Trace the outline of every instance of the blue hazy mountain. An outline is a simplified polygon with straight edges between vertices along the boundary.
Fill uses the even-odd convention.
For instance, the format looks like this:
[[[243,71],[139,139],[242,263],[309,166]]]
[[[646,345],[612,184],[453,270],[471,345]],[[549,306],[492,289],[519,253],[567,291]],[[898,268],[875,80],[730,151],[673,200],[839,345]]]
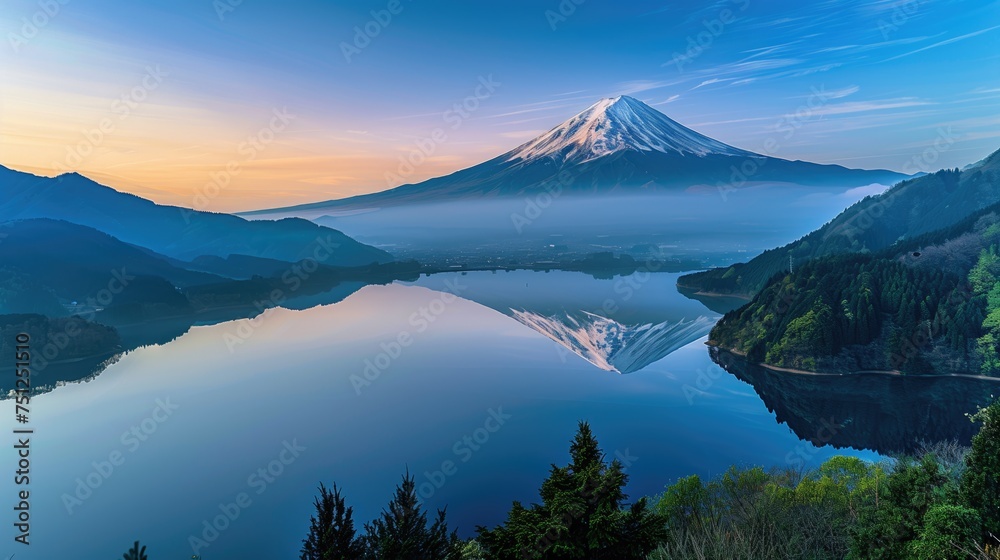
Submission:
[[[906,178],[903,174],[885,170],[863,170],[775,158],[734,147],[695,132],[634,98],[622,96],[601,100],[548,132],[498,157],[449,175],[372,194],[344,199],[257,212],[261,214],[332,209],[358,209],[483,198],[516,197],[544,192],[559,183],[561,191],[579,194],[625,194],[635,192],[675,191],[694,186],[708,186],[714,189],[722,185],[753,183],[793,183],[799,185],[834,186],[847,188],[877,183],[889,185]]]
[[[47,219],[31,219],[7,222],[0,225],[0,313],[28,312],[65,316],[74,306],[72,302],[93,307],[106,306],[113,302],[119,305],[133,301],[180,303],[183,299],[174,288],[223,282],[225,278],[211,274],[188,270],[170,263],[167,258],[123,242],[95,229],[67,222]]]
[[[393,259],[388,253],[356,241],[336,230],[320,226],[302,219],[285,219],[274,221],[250,221],[233,215],[197,211],[163,205],[101,185],[79,174],[71,173],[49,178],[16,171],[0,166],[0,222],[19,219],[46,218],[65,221],[94,228],[127,243],[134,244],[177,259],[191,260],[204,255],[223,257],[242,255],[292,262],[329,252],[331,256],[323,260],[323,264],[334,266],[359,266],[377,262],[388,262]]]

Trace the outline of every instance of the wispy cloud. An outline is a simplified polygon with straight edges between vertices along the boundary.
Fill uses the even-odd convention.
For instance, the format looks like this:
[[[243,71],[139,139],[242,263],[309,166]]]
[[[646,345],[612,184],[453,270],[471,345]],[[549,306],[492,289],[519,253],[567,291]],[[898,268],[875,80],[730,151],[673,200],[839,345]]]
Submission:
[[[971,38],[1000,28],[1000,25],[998,25],[942,41],[902,54],[889,58],[883,61],[884,62],[892,61],[925,51],[943,46]]]
[[[615,91],[619,94],[624,95],[628,95],[674,86],[684,82],[684,79],[675,79],[673,80],[636,80],[621,82],[615,85]]]
[[[662,105],[671,103],[677,100],[681,97],[679,94],[675,94],[662,101],[651,104],[654,106]]]
[[[712,79],[704,80],[695,86],[690,90],[695,90],[705,86],[733,80],[730,78],[721,79],[719,78],[710,78]]]
[[[852,95],[861,90],[860,86],[854,85],[843,87],[843,88],[828,90],[823,87],[820,88],[822,95],[825,99],[840,99]],[[816,93],[809,93],[811,94],[791,97],[789,99],[807,99],[815,97]]]
[[[873,43],[861,44],[851,44],[827,47],[813,51],[813,54],[839,53],[856,54],[872,51],[873,50],[917,43],[933,39],[945,34],[940,32],[939,34],[927,36],[921,36],[879,41]]]
[[[913,98],[899,98],[889,100],[848,102],[826,105],[813,110],[812,115],[835,115],[886,110],[927,105],[931,105],[932,103]]]

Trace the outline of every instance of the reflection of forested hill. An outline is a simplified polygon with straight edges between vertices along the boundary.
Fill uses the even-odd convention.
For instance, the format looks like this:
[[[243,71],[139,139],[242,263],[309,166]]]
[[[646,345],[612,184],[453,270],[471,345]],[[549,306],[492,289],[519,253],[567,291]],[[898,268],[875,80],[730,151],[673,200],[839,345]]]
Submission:
[[[965,416],[992,402],[991,395],[1000,394],[1000,382],[962,377],[917,377],[873,374],[855,375],[824,375],[778,372],[748,363],[745,358],[714,347],[711,351],[712,359],[726,370],[752,386],[768,408],[775,413],[777,420],[788,425],[798,437],[819,446],[849,447],[872,450],[884,454],[913,452],[924,442],[928,443],[956,439],[967,445],[978,428]]]
[[[209,285],[179,292],[187,306],[168,308],[139,303],[128,303],[80,316],[50,318],[40,315],[0,315],[0,334],[4,341],[12,341],[18,332],[30,332],[32,339],[32,351],[37,358],[33,360],[35,389],[48,390],[60,382],[78,381],[99,373],[120,354],[142,346],[167,343],[184,334],[194,325],[207,325],[256,316],[268,308],[279,306],[289,309],[302,309],[339,302],[368,284],[386,284],[398,278],[414,279],[415,274],[404,264],[391,263],[363,269],[326,269],[301,282],[297,290],[292,290],[279,278],[257,278]],[[13,360],[3,360],[0,365],[0,393],[4,394],[13,387],[13,375],[3,375],[12,368]],[[1,347],[0,356],[12,356],[12,348]],[[271,299],[283,288],[281,301]]]

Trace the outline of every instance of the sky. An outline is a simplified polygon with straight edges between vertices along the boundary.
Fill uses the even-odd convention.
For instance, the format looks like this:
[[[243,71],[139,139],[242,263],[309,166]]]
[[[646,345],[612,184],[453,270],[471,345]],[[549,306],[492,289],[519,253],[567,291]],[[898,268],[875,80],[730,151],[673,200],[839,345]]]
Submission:
[[[1000,1],[947,0],[691,1],[513,0],[466,3],[428,0],[382,0],[345,2],[237,0],[4,0],[0,8],[0,165],[47,176],[74,170],[115,188],[168,204],[229,212],[313,202],[372,192],[453,172],[501,154],[555,126],[604,97],[629,94],[703,134],[744,149],[760,151],[769,139],[779,139],[775,156],[856,167],[927,171],[970,164],[1000,148]]]

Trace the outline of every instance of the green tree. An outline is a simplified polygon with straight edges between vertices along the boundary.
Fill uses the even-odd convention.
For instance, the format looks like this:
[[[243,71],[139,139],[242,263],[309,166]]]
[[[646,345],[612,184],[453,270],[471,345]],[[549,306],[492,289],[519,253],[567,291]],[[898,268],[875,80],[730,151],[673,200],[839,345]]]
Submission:
[[[966,468],[962,476],[960,485],[963,502],[969,507],[977,511],[981,517],[985,539],[991,534],[1000,539],[1000,400],[976,414],[974,419],[983,423],[979,431],[972,441],[972,447],[966,459]]]
[[[938,500],[939,491],[948,481],[940,466],[932,455],[927,455],[918,461],[907,458],[901,459],[887,479],[884,492],[875,503],[863,509],[852,533],[849,558],[856,560],[905,560],[909,558],[908,546],[920,533],[925,515]]]
[[[527,508],[515,501],[505,523],[491,530],[479,526],[479,540],[489,557],[500,560],[543,559],[640,560],[645,558],[665,536],[665,519],[651,510],[644,498],[627,507],[623,505],[627,497],[623,490],[628,478],[621,463],[617,460],[607,463],[588,424],[582,421],[570,448],[571,462],[565,467],[551,466],[549,478],[544,481],[540,490],[541,503]]]
[[[408,473],[404,475],[402,483],[396,487],[394,498],[383,511],[379,518],[366,525],[366,558],[373,560],[457,560],[461,558],[461,545],[456,532],[449,533],[444,510],[439,510],[434,522],[428,526],[427,514],[419,504],[416,493],[414,478]]]
[[[301,549],[300,560],[357,560],[363,557],[364,550],[363,541],[357,538],[353,518],[353,508],[345,506],[345,501],[336,485],[331,492],[321,483],[319,488],[320,494],[315,501],[316,514],[310,518],[310,529]]]
[[[911,546],[911,557],[917,560],[962,560],[968,558],[978,543],[981,533],[981,521],[977,511],[957,505],[940,504],[932,507],[924,517],[923,528],[919,537]]]

